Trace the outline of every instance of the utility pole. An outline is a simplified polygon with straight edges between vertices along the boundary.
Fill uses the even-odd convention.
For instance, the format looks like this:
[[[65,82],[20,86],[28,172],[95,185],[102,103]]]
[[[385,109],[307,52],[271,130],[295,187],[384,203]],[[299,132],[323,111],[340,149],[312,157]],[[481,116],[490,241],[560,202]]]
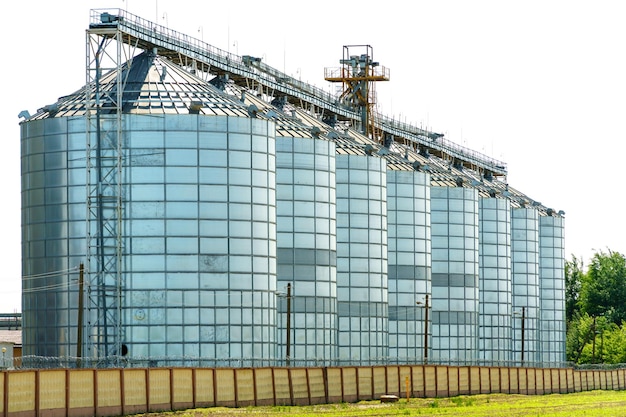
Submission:
[[[525,346],[525,334],[524,336],[525,330],[525,306],[522,307],[521,326],[521,360],[523,365],[524,360]]]
[[[287,307],[286,330],[286,366],[290,367],[290,347],[291,349],[290,343],[291,321],[291,283],[287,283]]]
[[[427,293],[425,296],[425,308],[424,329],[424,363],[426,364],[428,361],[428,330],[429,308],[429,296]]]
[[[85,264],[81,263],[79,269],[79,289],[78,300],[77,341],[76,355],[77,355],[79,368],[81,366],[80,364],[82,356],[83,337],[84,303],[83,295],[84,289],[84,265]]]
[[[423,317],[424,317],[424,325],[423,323],[424,331],[424,349],[423,360],[425,365],[428,361],[428,333],[429,301],[429,296],[427,293],[425,296],[424,309],[425,309]],[[418,305],[422,305],[422,301],[417,301],[416,304]]]

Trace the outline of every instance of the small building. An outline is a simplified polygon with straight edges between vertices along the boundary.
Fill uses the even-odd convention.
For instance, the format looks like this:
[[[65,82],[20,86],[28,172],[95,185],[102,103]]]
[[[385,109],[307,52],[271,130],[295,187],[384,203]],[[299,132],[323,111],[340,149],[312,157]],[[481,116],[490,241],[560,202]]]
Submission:
[[[22,330],[8,330],[0,329],[0,350],[2,355],[0,358],[0,369],[6,369],[18,368],[21,366],[22,348]]]

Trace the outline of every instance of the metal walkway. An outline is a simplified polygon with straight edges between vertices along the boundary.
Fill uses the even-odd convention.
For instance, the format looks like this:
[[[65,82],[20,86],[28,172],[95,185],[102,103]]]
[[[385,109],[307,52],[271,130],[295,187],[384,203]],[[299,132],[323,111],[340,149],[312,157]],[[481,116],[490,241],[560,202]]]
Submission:
[[[90,19],[90,32],[104,37],[113,37],[122,32],[122,41],[138,49],[153,50],[181,66],[194,68],[224,79],[228,79],[241,86],[250,87],[256,84],[268,89],[275,98],[285,97],[290,103],[300,106],[304,103],[322,109],[325,115],[333,116],[338,120],[346,120],[359,124],[362,115],[339,102],[338,98],[316,87],[289,76],[262,62],[260,58],[249,56],[240,56],[215,47],[203,41],[170,29],[120,9],[92,9]],[[377,128],[385,134],[394,136],[394,140],[417,149],[426,148],[431,154],[460,163],[465,166],[480,171],[486,171],[495,176],[505,176],[507,172],[506,164],[448,140],[442,135],[413,126],[376,113],[374,118]]]

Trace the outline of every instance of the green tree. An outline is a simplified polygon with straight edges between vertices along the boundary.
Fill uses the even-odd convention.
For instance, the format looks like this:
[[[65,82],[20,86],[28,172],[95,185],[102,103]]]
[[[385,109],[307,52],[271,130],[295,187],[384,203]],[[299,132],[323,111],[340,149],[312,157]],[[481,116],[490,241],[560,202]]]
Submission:
[[[610,322],[620,326],[626,319],[626,283],[626,258],[622,254],[608,250],[608,254],[601,251],[594,254],[586,274],[582,275],[579,301],[580,311],[592,317],[603,316]]]
[[[626,363],[626,323],[620,327],[614,324],[612,326],[599,335],[602,351],[602,357],[603,363],[616,364],[621,364]]]
[[[613,323],[607,321],[605,317],[592,317],[585,315],[583,319],[583,326],[585,339],[583,345],[579,347],[579,353],[576,362],[580,364],[585,363],[613,363],[608,361],[607,358],[611,358],[619,356],[618,352],[609,350],[615,347],[611,344],[607,345],[606,340],[614,331],[619,331],[619,327]]]
[[[570,320],[566,323],[568,324],[566,338],[566,354],[567,360],[576,363],[587,363],[584,361],[589,359],[585,356],[583,358],[583,351],[588,343],[593,340],[595,331],[593,318],[585,313],[583,314],[577,314]]]
[[[583,269],[583,262],[572,254],[572,261],[565,261],[565,276],[566,318],[567,323],[570,323],[575,316],[579,311],[579,299],[583,277],[584,276]]]

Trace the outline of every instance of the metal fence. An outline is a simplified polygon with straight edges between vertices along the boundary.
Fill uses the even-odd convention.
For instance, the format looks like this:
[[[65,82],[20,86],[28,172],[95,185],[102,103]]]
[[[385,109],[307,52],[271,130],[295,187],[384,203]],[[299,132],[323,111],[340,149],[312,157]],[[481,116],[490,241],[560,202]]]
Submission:
[[[498,393],[535,395],[596,390],[626,390],[626,370],[579,370],[572,368],[497,367],[432,365],[388,365],[384,366],[299,367],[223,368],[108,368],[7,370],[1,373],[0,384],[4,393],[0,397],[0,413],[6,417],[28,417],[65,415],[75,417],[123,415],[204,407],[225,406],[236,407],[266,405],[303,405],[379,399],[383,395],[396,395],[400,397],[447,397],[463,395]]]

